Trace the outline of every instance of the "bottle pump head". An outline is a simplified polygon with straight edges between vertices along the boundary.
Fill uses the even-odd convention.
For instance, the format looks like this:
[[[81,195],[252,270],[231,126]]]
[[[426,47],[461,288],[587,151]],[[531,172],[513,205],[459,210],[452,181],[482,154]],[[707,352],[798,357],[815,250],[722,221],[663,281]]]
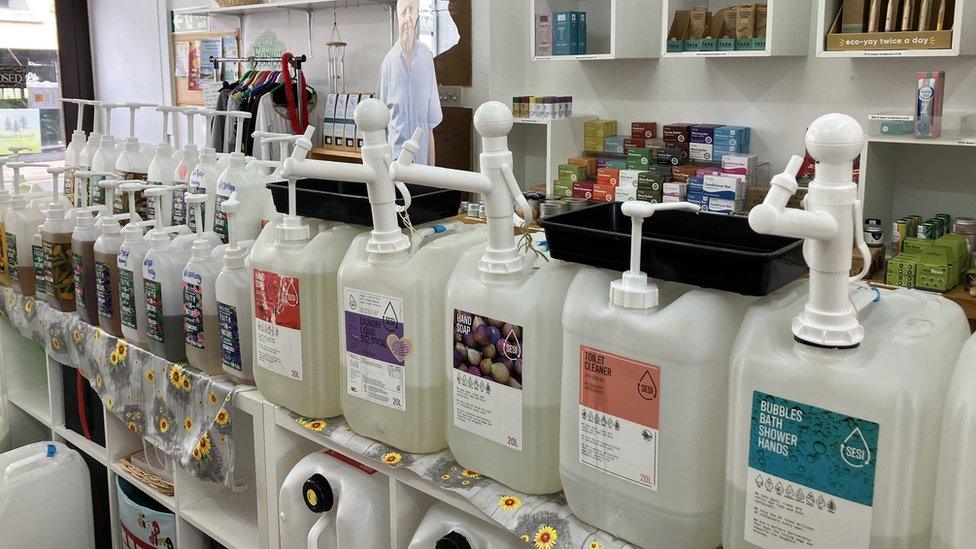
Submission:
[[[162,133],[160,141],[157,147],[157,154],[164,156],[171,156],[173,148],[171,140],[170,128],[169,124],[170,118],[170,114],[179,112],[182,108],[173,106],[161,105],[154,109],[162,114]],[[175,116],[174,118],[174,130],[175,128]]]
[[[121,105],[129,110],[129,134],[125,141],[126,144],[134,143],[138,144],[138,139],[135,134],[135,129],[136,111],[141,108],[148,107],[154,108],[159,106],[155,104],[145,103],[128,102]]]
[[[136,206],[136,198],[135,194],[149,187],[139,181],[126,181],[118,186],[118,189],[127,195],[127,212],[130,216],[129,222],[141,221],[137,215]]]
[[[204,223],[196,223],[196,236],[191,245],[191,253],[193,258],[205,258],[209,257],[213,248],[212,242],[204,237]],[[202,219],[202,215],[203,207],[208,198],[206,194],[186,194],[185,199],[188,206],[194,210],[195,219]]]
[[[221,209],[225,214],[227,219],[228,233],[228,243],[224,253],[224,264],[227,269],[237,269],[245,267],[246,252],[244,247],[240,246],[237,238],[236,215],[240,210],[241,205],[237,198],[237,193],[233,192],[230,197],[221,204]]]
[[[184,151],[196,153],[197,149],[194,140],[194,128],[193,117],[197,114],[198,108],[186,107],[179,110],[185,115],[187,127],[186,130],[186,136],[187,140],[184,146]]]
[[[59,198],[58,183],[58,176],[66,172],[70,168],[64,167],[48,167],[46,171],[52,175],[52,201],[49,205],[47,216],[47,220],[61,220],[65,218],[65,210]]]
[[[13,169],[13,194],[10,201],[10,208],[18,210],[27,208],[27,196],[21,193],[20,183],[21,179],[20,174],[20,170],[25,167],[37,167],[48,168],[48,164],[29,163],[17,160],[6,164]]]
[[[104,179],[98,183],[99,187],[105,190],[105,206],[109,214],[113,213],[116,194],[116,189],[122,184],[126,182],[126,180],[116,179]]]
[[[270,160],[271,144],[278,143],[280,148],[280,157],[282,161],[290,156],[289,146],[294,144],[302,136],[281,133],[277,133],[261,131],[254,131],[251,135],[255,140],[255,150],[262,150],[264,160]]]
[[[125,221],[129,218],[129,214],[117,214],[103,217],[101,221],[101,229],[103,235],[121,235],[121,222]]]
[[[216,153],[215,148],[210,146],[212,133],[212,124],[217,112],[215,109],[199,108],[194,110],[194,114],[203,116],[205,121],[204,127],[205,131],[204,145],[201,149],[201,160],[207,159],[216,158]]]
[[[630,309],[648,309],[656,307],[659,302],[659,294],[657,286],[654,282],[649,282],[646,274],[640,270],[641,253],[642,227],[644,220],[660,210],[699,212],[700,207],[687,202],[667,203],[651,203],[643,201],[626,201],[621,206],[621,212],[632,219],[630,258],[630,269],[624,272],[620,280],[611,281],[610,298],[611,304],[620,307]]]
[[[104,102],[99,105],[103,110],[105,118],[104,124],[103,137],[111,137],[114,139],[112,132],[112,111],[118,108],[122,108],[126,106],[125,104],[117,103],[106,103]]]
[[[809,282],[809,300],[801,314],[793,320],[792,331],[798,341],[815,346],[829,348],[856,348],[864,338],[864,329],[857,319],[857,310],[850,297],[850,283],[864,276],[864,270],[858,277],[849,277],[852,263],[851,251],[855,244],[865,257],[865,268],[870,264],[869,251],[864,243],[861,220],[863,209],[853,177],[853,162],[861,153],[865,140],[863,129],[857,121],[846,115],[834,113],[822,116],[811,124],[806,135],[807,150],[817,162],[815,179],[810,183],[804,210],[787,208],[786,203],[797,188],[795,178],[799,164],[798,157],[794,157],[786,171],[772,178],[770,191],[763,203],[750,211],[749,224],[757,232],[805,239],[804,257],[810,269]]]
[[[153,185],[145,190],[144,194],[148,199],[153,201],[155,218],[154,223],[155,228],[147,235],[154,250],[159,250],[167,247],[170,242],[170,234],[185,233],[189,231],[188,225],[167,226],[163,220],[162,209],[162,197],[166,194],[186,189],[186,185]]]
[[[74,142],[78,139],[78,142],[83,144],[86,138],[86,136],[83,128],[84,112],[84,105],[90,105],[94,106],[96,102],[88,100],[78,99],[65,99],[60,100],[64,103],[70,103],[78,105],[77,120],[77,125],[72,134],[71,141]]]
[[[228,116],[236,118],[235,145],[232,159],[239,157],[243,159],[243,121],[252,118],[251,112],[239,111],[228,111]]]
[[[403,252],[411,248],[410,238],[402,231],[397,221],[397,208],[394,185],[400,187],[405,200],[405,206],[409,206],[410,196],[402,182],[399,186],[391,179],[388,168],[385,173],[374,173],[372,178],[366,182],[374,219],[374,226],[366,247],[368,252],[378,254]],[[375,157],[381,154],[388,167],[392,151],[386,138],[386,130],[392,117],[386,104],[376,99],[371,98],[358,103],[354,116],[357,125],[363,133],[364,141],[363,153],[364,163],[371,160],[375,162]]]

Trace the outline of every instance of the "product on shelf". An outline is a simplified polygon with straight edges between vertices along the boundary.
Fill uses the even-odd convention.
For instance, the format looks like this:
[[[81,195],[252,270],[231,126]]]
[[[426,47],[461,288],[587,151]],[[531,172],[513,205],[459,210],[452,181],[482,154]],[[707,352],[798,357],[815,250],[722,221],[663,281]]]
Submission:
[[[200,109],[187,107],[180,110],[186,119],[186,137],[187,141],[179,155],[173,177],[174,184],[179,188],[174,190],[171,194],[164,194],[160,203],[164,213],[169,212],[171,217],[164,219],[168,225],[179,226],[187,223],[187,211],[183,195],[188,191],[191,176],[200,160],[200,152],[194,142],[194,117]]]
[[[571,118],[573,114],[572,96],[513,96],[512,113],[515,118],[522,119],[549,120]]]
[[[224,248],[219,237],[212,231],[204,233],[204,223],[198,223],[196,229],[196,237],[190,246],[190,256],[182,271],[182,293],[186,356],[190,365],[211,375],[222,374],[220,328],[216,299],[216,280],[221,271]],[[201,219],[202,210],[210,198],[204,194],[188,194],[185,198],[187,205],[193,212],[194,218]]]
[[[870,253],[861,236],[861,209],[853,176],[853,163],[864,145],[864,132],[854,119],[843,115],[829,114],[811,124],[806,137],[808,151],[818,161],[803,210],[786,210],[786,201],[797,187],[795,176],[803,159],[794,156],[786,172],[775,177],[765,202],[750,211],[750,226],[760,233],[804,236],[804,253],[811,276],[753,305],[744,320],[733,351],[729,415],[727,478],[723,547],[730,549],[771,545],[788,535],[802,536],[818,547],[864,547],[878,543],[901,546],[926,546],[932,526],[931,502],[934,495],[934,482],[905,483],[905,478],[934,479],[940,433],[938,428],[950,372],[970,331],[962,309],[946,299],[922,292],[877,289],[850,283],[851,250],[856,244],[867,262]],[[809,455],[821,465],[801,470],[791,458]],[[925,365],[926,383],[919,383],[919,367]],[[832,513],[836,520],[822,521],[817,513]]]
[[[921,72],[916,74],[917,87],[916,92],[916,113],[914,133],[916,137],[940,137],[942,130],[943,105],[945,90],[945,71]]]
[[[247,240],[256,238],[262,229],[261,221],[266,204],[271,201],[271,193],[255,172],[249,172],[244,169],[246,164],[245,157],[241,151],[243,130],[241,129],[243,121],[250,118],[250,112],[231,112],[230,115],[237,118],[237,126],[235,152],[231,153],[228,167],[218,178],[214,197],[213,231],[217,233],[223,242],[227,242],[227,221],[223,211],[218,207],[234,193],[242,206],[237,215],[239,238]]]
[[[122,334],[126,341],[141,348],[149,348],[146,334],[147,320],[144,284],[142,273],[143,262],[151,246],[151,242],[146,236],[145,231],[155,226],[155,221],[129,222],[122,229],[122,242],[117,253],[119,304]],[[125,183],[130,186],[135,183]]]
[[[552,55],[584,55],[588,53],[587,34],[587,13],[579,11],[564,11],[552,13]]]
[[[689,10],[675,10],[668,32],[666,48],[668,52],[724,51],[741,50],[763,51],[766,47],[767,27],[767,4],[744,3],[729,6],[714,13],[708,11],[707,6],[696,6]]]
[[[552,13],[546,12],[535,13],[535,55],[538,57],[544,57],[553,55],[553,26]]]
[[[557,441],[558,419],[558,396],[551,390],[559,384],[561,327],[553,318],[557,318],[576,266],[555,261],[542,262],[533,248],[518,250],[512,218],[516,201],[525,216],[532,212],[519,189],[510,165],[507,136],[512,127],[511,113],[502,103],[490,102],[480,106],[475,116],[475,126],[485,145],[481,160],[483,174],[410,165],[410,158],[402,156],[391,167],[391,178],[421,184],[443,185],[455,181],[471,192],[485,194],[489,236],[487,246],[470,249],[459,261],[446,288],[447,324],[454,341],[445,351],[446,363],[452,365],[447,413],[447,440],[454,455],[463,466],[487,475],[517,490],[529,493],[551,493],[559,490]],[[531,369],[531,383],[523,385],[525,368]]]
[[[87,161],[83,166],[82,159],[82,153],[86,144],[87,137],[83,128],[84,114],[84,106],[89,105],[94,106],[95,102],[88,100],[62,98],[61,103],[72,103],[78,105],[76,118],[77,126],[73,131],[69,143],[65,149],[64,163],[68,170],[65,175],[64,188],[64,194],[70,201],[75,202],[76,184],[74,172],[80,169],[88,169]],[[94,116],[97,125],[97,112]]]
[[[89,179],[89,188],[92,194],[90,198],[92,204],[104,204],[110,206],[107,215],[111,215],[114,204],[105,202],[104,188],[98,184],[103,178],[117,178],[116,165],[122,151],[119,144],[111,133],[111,113],[113,109],[125,107],[121,104],[102,103],[99,107],[104,110],[105,122],[105,134],[101,136],[95,151],[91,159],[91,172],[98,175]]]
[[[839,0],[832,3],[837,7],[835,15],[825,40],[825,50],[832,51],[934,50],[952,48],[953,16],[956,10],[955,0],[907,0],[895,1],[873,0]]]
[[[218,181],[227,168],[221,169],[218,164],[215,148],[211,147],[204,147],[200,152],[199,161],[190,174],[186,192],[184,196],[184,207],[187,215],[186,223],[191,231],[197,231],[197,223],[198,217],[194,208],[190,208],[185,195],[202,194],[206,197],[199,219],[203,220],[204,231],[213,231],[216,207],[216,201]],[[212,121],[218,112],[208,109],[199,109],[194,112],[204,117],[205,121],[205,138],[204,143],[211,144],[211,133]],[[229,116],[234,113],[228,112],[220,114]]]
[[[97,304],[98,326],[106,332],[116,337],[122,337],[119,301],[119,283],[117,259],[119,247],[122,243],[121,228],[120,221],[138,222],[128,213],[104,216],[101,221],[101,234],[95,242],[93,249],[93,254],[95,266],[95,299]]]
[[[410,541],[408,549],[450,548],[489,549],[525,549],[526,543],[511,533],[439,501],[433,505],[427,512]],[[535,535],[538,540],[537,547],[555,547],[559,531],[550,528],[539,528]]]
[[[159,105],[144,103],[126,103],[122,105],[130,111],[129,130],[129,136],[124,141],[114,167],[118,178],[126,180],[137,180],[146,181],[149,165],[155,156],[155,146],[147,144],[141,145],[135,135],[135,115],[137,110],[144,107],[155,107]],[[136,193],[136,212],[141,220],[147,217],[147,211],[146,200],[140,191]],[[122,213],[132,210],[127,210],[124,203],[125,196],[118,196],[113,208],[114,214]]]
[[[253,291],[251,274],[246,265],[247,258],[254,241],[237,241],[236,214],[240,208],[240,203],[233,197],[221,203],[221,208],[228,220],[228,243],[223,252],[223,266],[217,278],[215,295],[220,335],[220,360],[224,373],[240,382],[253,383],[253,361],[254,341],[252,321],[253,313],[251,297]]]
[[[58,190],[58,174],[67,174],[68,168],[51,167],[46,170],[53,175],[52,190],[52,200],[49,205],[45,221],[39,228],[42,244],[43,272],[45,279],[44,299],[55,309],[67,312],[74,311],[76,307],[71,245],[72,233],[74,229],[76,212],[73,207],[70,217],[60,201]]]
[[[20,179],[20,169],[24,167],[48,167],[43,164],[32,164],[18,161],[6,164],[14,170],[14,192],[11,197],[9,208],[4,217],[4,237],[7,249],[6,268],[11,287],[26,296],[34,296],[36,292],[37,278],[31,240],[37,234],[38,229],[45,219],[44,213],[39,209],[28,204],[28,195],[21,192],[21,186],[17,183]]]

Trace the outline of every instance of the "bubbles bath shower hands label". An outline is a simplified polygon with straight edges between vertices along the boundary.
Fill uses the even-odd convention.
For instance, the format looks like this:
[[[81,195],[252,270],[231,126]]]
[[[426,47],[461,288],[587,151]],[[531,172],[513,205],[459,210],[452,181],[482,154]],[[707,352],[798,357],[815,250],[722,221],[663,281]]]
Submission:
[[[521,326],[456,309],[453,314],[453,366],[452,377],[454,414],[453,421],[455,426],[519,451],[523,450],[522,427],[523,396],[522,392],[524,332]]]
[[[403,303],[401,299],[346,288],[343,295],[345,328],[347,379],[347,391],[350,395],[402,411],[406,411],[405,373],[406,361],[412,350],[412,342],[404,336]]]
[[[579,459],[581,463],[652,490],[657,490],[657,472],[659,437],[660,383],[660,368],[587,347],[580,346],[579,426]]]
[[[221,362],[223,367],[239,372],[243,371],[242,361],[239,337],[238,317],[235,307],[218,301],[217,306],[219,327],[220,333],[221,355]]]
[[[200,349],[206,348],[207,343],[205,339],[203,321],[203,301],[200,275],[184,269],[182,284],[183,294],[185,340],[187,344]]]
[[[96,289],[97,311],[101,317],[111,318],[114,313],[112,299],[112,291],[109,266],[101,262],[95,262]]]
[[[137,329],[138,320],[137,316],[135,288],[133,271],[128,269],[120,268],[119,273],[120,313],[122,325],[132,329]]]
[[[146,303],[146,327],[147,337],[155,342],[164,343],[165,332],[164,315],[161,284],[157,281],[153,280],[145,279],[144,283],[144,287]]]
[[[758,392],[753,394],[746,493],[745,540],[765,549],[824,548],[868,548],[870,539],[879,429],[877,423]]]
[[[255,362],[257,366],[296,380],[303,380],[300,297],[300,278],[254,269],[253,274],[255,329]]]

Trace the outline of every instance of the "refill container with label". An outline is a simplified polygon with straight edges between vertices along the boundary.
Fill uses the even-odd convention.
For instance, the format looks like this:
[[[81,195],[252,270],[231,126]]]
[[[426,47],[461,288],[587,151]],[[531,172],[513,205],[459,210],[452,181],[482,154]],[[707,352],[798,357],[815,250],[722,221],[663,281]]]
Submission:
[[[423,245],[414,246],[398,225],[395,185],[389,174],[392,150],[385,136],[391,114],[383,103],[374,99],[359,103],[354,117],[364,136],[363,165],[301,159],[310,142],[303,139],[296,143],[297,155],[286,161],[285,173],[294,176],[365,183],[373,215],[373,230],[356,238],[345,257],[339,272],[340,389],[343,414],[355,432],[410,452],[425,453],[440,450],[446,445],[444,430],[444,386],[443,349],[451,343],[444,330],[444,288],[461,254],[485,240],[485,231],[456,228]],[[406,207],[411,201],[404,184],[399,184]]]
[[[815,179],[810,183],[804,211],[785,207],[796,188],[795,173],[802,160],[795,156],[786,173],[774,177],[765,201],[750,212],[749,224],[758,233],[805,238],[804,257],[811,270],[809,280],[795,283],[753,305],[743,321],[732,355],[723,545],[728,549],[800,546],[781,543],[782,538],[806,539],[804,547],[929,547],[942,409],[951,370],[970,331],[962,309],[944,298],[911,290],[880,291],[850,284],[851,251],[855,242],[869,264],[869,253],[861,232],[862,209],[853,175],[853,161],[862,151],[865,136],[857,121],[845,115],[829,114],[815,120],[806,133],[807,150],[817,162]]]
[[[45,221],[40,228],[42,244],[43,266],[46,282],[45,300],[55,309],[67,312],[74,311],[76,307],[75,297],[73,259],[71,244],[72,235],[75,225],[75,218],[67,216],[58,195],[58,174],[67,174],[70,168],[61,168],[53,167],[46,170],[53,175],[52,188],[52,198]]]
[[[713,447],[725,440],[728,382],[728,356],[749,300],[733,294],[662,281],[652,281],[639,269],[643,220],[662,210],[698,211],[699,207],[685,202],[658,204],[632,200],[622,205],[622,213],[632,218],[630,270],[620,273],[585,267],[576,276],[568,292],[562,318],[564,332],[560,442],[560,476],[570,508],[580,520],[646,548],[680,547],[712,549],[720,544],[722,503],[713,496],[723,491],[725,454]],[[703,337],[689,337],[687,331],[690,325]],[[669,435],[659,440],[659,431]]]
[[[173,362],[186,361],[183,307],[182,272],[189,258],[189,245],[193,242],[187,225],[165,227],[162,222],[160,204],[165,195],[184,189],[180,185],[155,187],[145,190],[146,196],[156,204],[156,228],[147,235],[150,247],[143,262],[142,271],[146,309],[146,336],[149,352]]]
[[[32,246],[32,241],[45,217],[42,211],[28,206],[28,196],[20,192],[22,187],[15,182],[8,212],[5,217],[5,238],[7,249],[7,275],[11,282],[11,286],[24,296],[34,296],[36,289],[36,276]],[[7,163],[13,170],[14,182],[20,181],[20,170],[24,167],[49,167],[44,164],[31,164],[18,161]]]
[[[155,155],[155,146],[148,144],[141,144],[135,134],[135,115],[137,110],[144,107],[158,107],[154,104],[142,103],[125,103],[124,107],[130,111],[129,128],[129,136],[124,141],[121,152],[116,162],[115,168],[119,178],[126,180],[137,180],[146,181],[148,172],[148,168]],[[136,212],[141,220],[147,217],[146,201],[140,190],[136,195]],[[127,211],[124,201],[124,196],[118,196],[114,207],[114,213],[123,213]]]
[[[436,503],[428,511],[411,539],[408,549],[525,549],[526,543],[511,533],[462,511],[443,503]],[[555,547],[556,535],[542,530],[541,535],[550,537],[539,540],[547,546]],[[548,545],[551,539],[553,545]]]
[[[222,374],[221,358],[220,329],[215,292],[217,279],[222,267],[223,248],[213,232],[205,234],[203,224],[198,222],[195,237],[190,248],[190,258],[182,272],[182,284],[186,357],[191,366],[213,375]],[[185,197],[188,208],[193,210],[198,220],[208,199],[205,194],[189,194]]]
[[[562,345],[561,313],[566,292],[579,267],[555,260],[536,265],[537,254],[532,250],[520,251],[513,227],[514,201],[529,218],[532,213],[512,172],[512,156],[506,139],[514,123],[510,108],[499,102],[482,104],[475,116],[475,127],[482,137],[481,174],[410,164],[419,147],[414,139],[406,143],[398,160],[391,166],[391,178],[396,181],[469,191],[485,195],[488,242],[466,252],[457,263],[446,289],[445,327],[449,336],[444,350],[447,441],[456,459],[465,467],[487,475],[519,491],[535,494],[557,492],[560,488],[558,466],[559,394]]]
[[[155,153],[147,169],[147,185],[164,185],[168,186],[174,184],[174,178],[179,159],[174,156],[174,148],[170,142],[169,123],[169,114],[179,112],[181,107],[165,106],[157,106],[155,110],[162,114],[162,134],[161,141],[155,146]],[[164,204],[163,218],[168,220],[172,218],[172,203]],[[146,218],[152,220],[155,216],[152,207],[153,202],[147,200],[147,207]]]
[[[97,302],[94,253],[94,245],[101,233],[100,223],[96,223],[96,215],[104,210],[105,206],[93,206],[84,208],[80,208],[71,240],[72,258],[72,264],[74,275],[76,311],[80,319],[93,326],[98,326]]]
[[[322,549],[356,548],[361,549],[386,549],[390,547],[389,480],[370,467],[331,450],[311,454],[299,461],[284,479],[279,496],[279,526],[281,549],[304,549],[312,547]],[[369,534],[364,536],[364,528],[368,528]]]
[[[122,333],[125,340],[141,348],[146,348],[146,315],[142,269],[142,263],[150,247],[150,242],[145,237],[145,230],[155,225],[155,221],[133,221],[130,216],[130,221],[121,230],[122,243],[119,247],[117,255],[119,306],[119,313]],[[144,191],[151,186],[130,180],[118,188],[131,197],[133,191]]]
[[[214,222],[217,181],[223,171],[218,167],[215,149],[211,147],[206,147],[201,150],[200,160],[190,176],[187,194],[204,194],[207,199],[202,210],[203,225],[206,231],[213,231]],[[209,109],[198,109],[196,113],[202,115],[206,121],[205,143],[209,143],[211,138],[211,123],[217,111]],[[187,224],[193,232],[197,230],[196,219],[193,209],[187,206]]]
[[[106,202],[103,189],[98,183],[102,178],[116,176],[115,168],[121,152],[115,139],[111,132],[111,110],[125,106],[120,104],[103,103],[100,107],[104,110],[106,127],[105,134],[101,137],[98,147],[91,160],[91,172],[102,174],[111,173],[113,176],[98,176],[98,178],[91,178],[89,187],[92,193],[90,198],[91,204],[106,204],[113,207],[112,202]],[[112,214],[111,210],[107,213]]]
[[[322,418],[340,415],[338,297],[337,276],[341,261],[353,239],[364,228],[341,224],[322,229],[313,236],[310,226],[295,213],[295,178],[289,178],[289,212],[274,225],[274,240],[262,238],[255,243],[250,255],[253,289],[254,378],[264,397],[269,401],[307,417]],[[309,141],[306,148],[296,150],[297,156],[311,148]],[[248,222],[257,224],[253,217]],[[237,229],[243,224],[235,222]]]
[[[78,168],[84,170],[90,170],[91,162],[100,144],[102,136],[102,123],[104,116],[102,108],[102,102],[98,101],[90,101],[93,112],[93,129],[83,147],[78,158]],[[90,200],[90,197],[85,199]]]
[[[183,198],[190,181],[190,177],[200,160],[199,151],[194,142],[194,127],[193,118],[198,113],[198,108],[182,108],[181,112],[185,115],[187,126],[186,130],[187,142],[182,150],[182,154],[177,163],[174,175],[174,182],[178,185],[183,185],[183,189],[163,196],[164,211],[168,209],[171,213],[171,217],[167,222],[175,226],[187,223],[187,210]],[[164,205],[170,204],[168,208]]]
[[[249,175],[245,169],[246,160],[242,150],[242,125],[244,120],[251,118],[250,112],[229,112],[236,119],[237,125],[235,152],[230,155],[230,162],[226,170],[219,176],[216,189],[214,223],[213,228],[226,243],[227,237],[227,219],[218,207],[235,192],[241,207],[237,215],[237,224],[240,239],[255,239],[261,231],[262,214],[267,203],[272,200],[270,191],[255,174]]]
[[[119,280],[117,260],[118,250],[122,243],[121,226],[120,222],[127,220],[133,221],[129,214],[116,214],[102,219],[101,224],[102,233],[96,241],[93,248],[95,265],[96,298],[99,327],[113,336],[122,337],[119,297]]]
[[[246,166],[247,170],[254,169],[256,174],[255,176],[265,187],[268,183],[286,180],[281,174],[284,160],[288,158],[292,147],[301,136],[256,131],[251,134],[255,140],[260,140],[260,147],[263,151],[264,158],[270,158],[270,151],[273,144],[278,144],[281,161],[259,160],[249,160]],[[262,214],[261,224],[262,230],[270,223],[276,223],[280,215],[272,201],[265,204]]]
[[[228,220],[229,244],[224,248],[223,267],[216,281],[215,293],[220,334],[220,361],[224,372],[238,382],[253,383],[253,311],[251,301],[252,284],[250,271],[246,264],[249,251],[254,241],[238,242],[235,217],[240,205],[235,196],[223,202],[221,207]]]
[[[7,156],[5,157],[0,157],[0,284],[6,286],[10,286],[11,282],[7,272],[7,264],[6,231],[5,227],[7,215],[9,210],[11,195],[7,188],[5,180],[5,165],[10,162],[12,157]]]
[[[79,99],[70,99],[64,98],[61,103],[70,103],[78,105],[77,114],[77,125],[71,136],[70,142],[66,148],[64,161],[69,170],[65,173],[64,188],[64,194],[76,201],[76,191],[77,187],[74,173],[77,169],[89,169],[88,161],[82,163],[82,154],[86,145],[87,137],[83,128],[84,114],[84,107],[88,104],[94,107],[95,101]]]

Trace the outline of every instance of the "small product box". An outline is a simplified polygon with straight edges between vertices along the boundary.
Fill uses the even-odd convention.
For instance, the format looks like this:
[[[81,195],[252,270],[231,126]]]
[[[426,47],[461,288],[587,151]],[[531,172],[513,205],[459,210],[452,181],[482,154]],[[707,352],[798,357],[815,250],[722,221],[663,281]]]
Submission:
[[[675,203],[682,202],[685,200],[681,197],[668,195],[664,195],[662,199],[662,203]]]
[[[584,137],[593,137],[602,139],[611,136],[617,135],[617,121],[613,120],[591,120],[584,123]]]
[[[553,190],[554,194],[558,197],[571,197],[573,189],[573,182],[558,179],[553,182]]]
[[[619,177],[618,187],[631,187],[636,189],[639,181],[640,170],[632,170],[628,169],[626,170],[620,170]]]
[[[573,182],[573,183],[586,180],[588,176],[586,166],[571,164],[560,164],[558,167],[558,179],[566,181]]]
[[[628,185],[618,185],[615,190],[615,200],[618,202],[623,202],[637,199],[637,187]]]
[[[601,184],[606,184],[615,186],[619,184],[620,169],[612,168],[599,168],[597,175],[597,182]]]
[[[717,167],[697,167],[696,172],[696,176],[701,177],[708,175],[722,175],[722,170]]]
[[[662,187],[663,193],[666,196],[671,196],[681,198],[683,199],[687,194],[687,190],[688,186],[687,183],[669,182],[665,182]]]
[[[345,115],[349,98],[349,94],[341,93],[337,97],[334,126],[333,127],[333,146],[336,148],[345,148]]]
[[[691,143],[713,144],[715,139],[715,130],[722,126],[714,124],[697,124],[692,126],[690,132],[690,139]]]
[[[672,167],[672,180],[676,182],[686,182],[691,178],[697,176],[697,167],[692,165],[681,165]]]
[[[657,122],[632,122],[631,127],[631,137],[635,139],[652,139],[657,137]]]
[[[359,102],[360,98],[360,94],[349,94],[346,109],[344,133],[345,147],[349,149],[355,149],[356,145],[356,127],[354,113]]]
[[[684,51],[684,43],[690,32],[690,24],[691,10],[677,10],[672,21],[668,32],[667,41],[667,52],[679,52]]]
[[[916,110],[915,129],[914,133],[916,137],[940,137],[942,129],[943,107],[945,84],[945,72],[940,70],[935,72],[920,72],[916,74],[917,85],[916,94]]]
[[[593,200],[600,202],[611,202],[615,201],[616,191],[616,187],[617,186],[599,183],[593,184]]]
[[[691,142],[689,149],[689,156],[691,160],[709,162],[713,161],[713,145],[704,143]]]
[[[594,184],[592,181],[579,181],[572,184],[572,197],[577,198],[592,199]]]
[[[721,165],[723,173],[739,175],[745,177],[754,174],[758,171],[758,155],[754,154],[728,154],[723,157]]]
[[[868,116],[869,124],[869,133],[875,135],[905,135],[914,133],[915,119],[913,115],[909,114],[873,114]]]
[[[335,115],[338,98],[338,94],[334,93],[329,93],[327,99],[322,130],[323,138],[323,142],[324,146],[329,147],[333,146],[334,142]]]
[[[638,187],[639,189],[643,188],[651,192],[663,194],[663,186],[665,182],[664,177],[660,174],[648,171],[643,171],[638,174]]]
[[[637,193],[637,200],[645,201],[652,203],[660,203],[663,199],[663,195],[660,191],[654,192],[647,189],[643,189],[638,186]]]
[[[608,136],[604,138],[604,143],[603,152],[610,154],[616,154],[620,155],[625,154],[624,136]]]
[[[664,142],[667,146],[674,148],[686,148],[691,138],[691,130],[693,124],[681,123],[669,124],[664,126],[662,134]]]
[[[627,156],[627,163],[628,169],[639,170],[646,170],[652,163],[651,153],[650,149],[642,148],[633,148],[628,151]]]
[[[681,149],[671,148],[658,149],[656,158],[656,162],[663,165],[678,166],[682,163],[685,156],[684,152]]]
[[[552,14],[548,12],[536,13],[535,20],[535,55],[541,57],[553,55],[553,29]]]
[[[744,203],[740,201],[729,200],[723,199],[707,197],[702,205],[702,210],[709,213],[729,215],[742,210]]]
[[[578,22],[573,12],[565,11],[553,13],[553,55],[574,55],[576,47],[577,29],[575,26]]]
[[[595,137],[586,136],[584,139],[584,150],[590,152],[604,152],[604,137]]]
[[[579,55],[583,55],[587,54],[588,45],[587,42],[587,12],[576,12],[578,20],[577,21],[577,26],[576,51],[575,53]]]
[[[702,191],[707,197],[711,197],[730,200],[744,200],[746,192],[746,186],[742,177],[738,176],[725,176],[707,175],[702,178]]]
[[[586,168],[587,177],[589,178],[597,176],[598,171],[597,162],[597,158],[591,157],[577,156],[579,157],[572,157],[567,160],[567,164],[582,166]]]
[[[601,167],[611,168],[619,170],[627,169],[627,163],[626,159],[606,158],[602,158],[603,164]]]
[[[664,165],[656,163],[656,150],[653,157],[655,160],[651,165],[647,167],[647,171],[653,172],[661,175],[664,181],[672,181],[673,167],[669,165]]]
[[[746,152],[742,148],[747,149],[750,142],[751,128],[742,126],[720,126],[714,130],[714,145],[721,145],[737,149],[740,152]]]
[[[624,145],[625,149],[638,148],[647,148],[647,140],[642,138],[634,138],[633,137],[624,139]]]

